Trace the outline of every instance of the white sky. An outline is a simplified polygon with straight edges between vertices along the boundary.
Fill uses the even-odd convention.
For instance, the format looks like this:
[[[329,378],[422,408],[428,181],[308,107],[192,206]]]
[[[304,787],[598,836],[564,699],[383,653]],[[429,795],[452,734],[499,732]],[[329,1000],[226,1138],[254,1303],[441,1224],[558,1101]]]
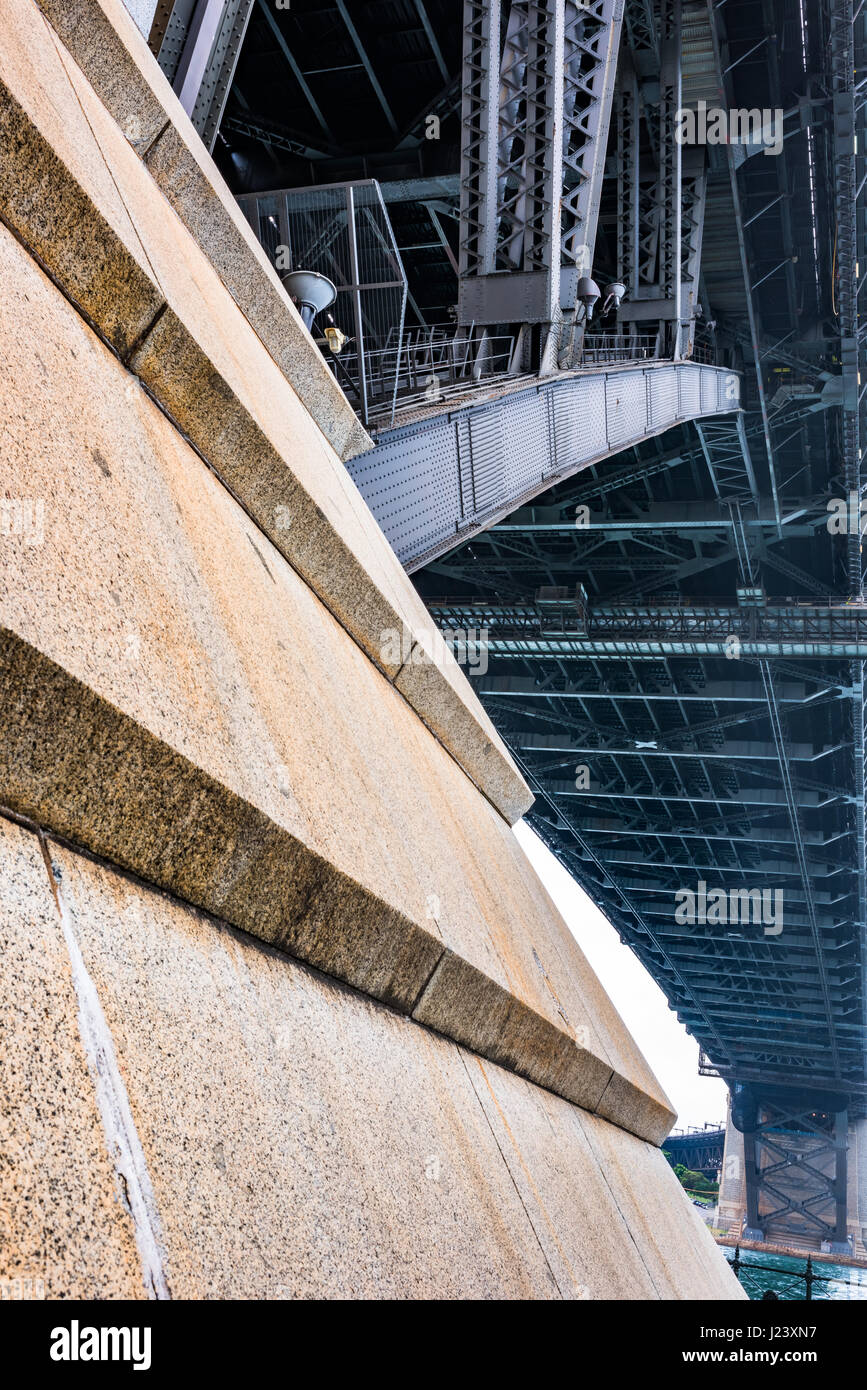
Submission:
[[[698,1076],[698,1046],[677,1019],[658,986],[629,948],[623,945],[613,927],[525,822],[514,827],[517,837],[558,908],[679,1114],[677,1127],[726,1121],[726,1087],[722,1081]]]

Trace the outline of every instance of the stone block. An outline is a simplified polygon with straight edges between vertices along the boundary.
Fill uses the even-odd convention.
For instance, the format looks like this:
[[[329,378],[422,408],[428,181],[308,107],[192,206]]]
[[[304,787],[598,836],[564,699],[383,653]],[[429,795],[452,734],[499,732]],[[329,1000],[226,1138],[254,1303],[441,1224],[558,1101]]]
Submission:
[[[0,1033],[2,1080],[0,1120],[0,1296],[59,1299],[146,1298],[133,1227],[119,1176],[112,1165],[77,1021],[79,1003],[47,868],[37,837],[0,817]]]

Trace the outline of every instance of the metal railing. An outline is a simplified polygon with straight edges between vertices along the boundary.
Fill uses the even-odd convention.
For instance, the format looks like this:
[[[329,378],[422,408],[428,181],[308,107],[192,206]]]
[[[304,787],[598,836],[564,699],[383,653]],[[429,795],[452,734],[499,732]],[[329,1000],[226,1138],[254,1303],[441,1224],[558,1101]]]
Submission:
[[[708,365],[713,366],[720,365],[720,353],[712,343],[699,341],[694,343],[687,359],[701,365]]]
[[[661,351],[658,334],[602,334],[597,336],[588,336],[576,356],[575,366],[591,366],[615,364],[621,362],[668,360]],[[698,342],[682,360],[702,365],[717,366],[719,355],[712,343]]]
[[[576,366],[592,366],[649,360],[653,360],[659,357],[657,334],[639,335],[602,334],[585,338],[583,345],[576,356]]]
[[[830,1284],[854,1287],[865,1287],[863,1283],[856,1279],[843,1279],[838,1277],[817,1275],[814,1271],[811,1257],[807,1256],[804,1270],[781,1270],[777,1266],[765,1265],[741,1259],[740,1245],[736,1245],[733,1258],[725,1257],[739,1281],[744,1284],[749,1293],[749,1283],[740,1277],[743,1270],[748,1280],[749,1271],[759,1271],[776,1275],[782,1280],[790,1280],[803,1281],[804,1287],[803,1299],[810,1302],[813,1298],[813,1285],[818,1284]],[[773,1290],[764,1292],[763,1297],[789,1301],[800,1301],[801,1297],[800,1293],[792,1293],[791,1285],[782,1287],[780,1292]]]
[[[371,423],[386,416],[393,420],[395,407],[434,404],[458,390],[510,374],[516,339],[509,335],[474,335],[473,331],[447,324],[405,329],[401,338],[380,349],[366,351],[364,359],[366,385]],[[351,400],[357,396],[355,384],[359,377],[356,348],[349,346],[337,357],[326,352],[326,359]]]
[[[327,313],[330,324],[339,330],[353,347],[340,358],[325,355],[364,424],[389,393],[393,404],[397,389],[395,369],[400,357],[408,292],[406,274],[379,184],[370,179],[292,189],[282,189],[239,197],[238,203],[280,275],[291,269],[313,270],[328,277],[336,286],[336,300]],[[326,325],[324,315],[318,327],[323,331]]]

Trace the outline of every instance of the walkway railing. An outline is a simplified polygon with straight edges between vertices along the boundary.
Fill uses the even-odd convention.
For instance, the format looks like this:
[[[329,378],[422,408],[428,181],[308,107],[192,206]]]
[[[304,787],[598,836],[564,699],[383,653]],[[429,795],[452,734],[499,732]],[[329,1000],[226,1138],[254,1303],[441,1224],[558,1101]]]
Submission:
[[[803,1282],[804,1288],[803,1294],[790,1292],[791,1287],[783,1287],[781,1291],[767,1290],[761,1295],[763,1299],[776,1299],[792,1301],[800,1301],[802,1295],[804,1300],[809,1301],[813,1299],[813,1286],[817,1284],[831,1284],[858,1287],[865,1287],[860,1281],[853,1279],[844,1279],[837,1277],[817,1275],[814,1271],[811,1256],[807,1257],[804,1270],[782,1270],[778,1267],[742,1260],[739,1245],[735,1249],[733,1258],[725,1257],[739,1280],[749,1292],[749,1272],[756,1271],[774,1274],[781,1278]]]
[[[337,357],[325,351],[326,360],[352,401],[357,404],[360,398],[357,384],[363,375],[370,409],[369,423],[382,425],[383,418],[394,420],[395,407],[434,404],[447,397],[453,388],[504,376],[509,373],[516,340],[510,335],[474,335],[451,324],[404,330],[402,339],[389,342],[381,349],[366,348],[360,364],[356,346],[348,346]]]

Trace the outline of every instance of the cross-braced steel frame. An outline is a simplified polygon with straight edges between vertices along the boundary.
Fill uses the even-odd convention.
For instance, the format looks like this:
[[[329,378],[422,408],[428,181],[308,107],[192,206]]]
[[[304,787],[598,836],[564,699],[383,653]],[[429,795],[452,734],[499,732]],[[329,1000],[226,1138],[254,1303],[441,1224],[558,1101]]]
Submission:
[[[510,323],[541,326],[538,350],[526,361],[545,370],[556,367],[561,298],[574,310],[576,278],[574,274],[561,291],[561,265],[588,274],[593,260],[624,0],[513,0],[506,6],[495,0],[464,0],[464,68],[462,114],[460,320],[465,326]]]

